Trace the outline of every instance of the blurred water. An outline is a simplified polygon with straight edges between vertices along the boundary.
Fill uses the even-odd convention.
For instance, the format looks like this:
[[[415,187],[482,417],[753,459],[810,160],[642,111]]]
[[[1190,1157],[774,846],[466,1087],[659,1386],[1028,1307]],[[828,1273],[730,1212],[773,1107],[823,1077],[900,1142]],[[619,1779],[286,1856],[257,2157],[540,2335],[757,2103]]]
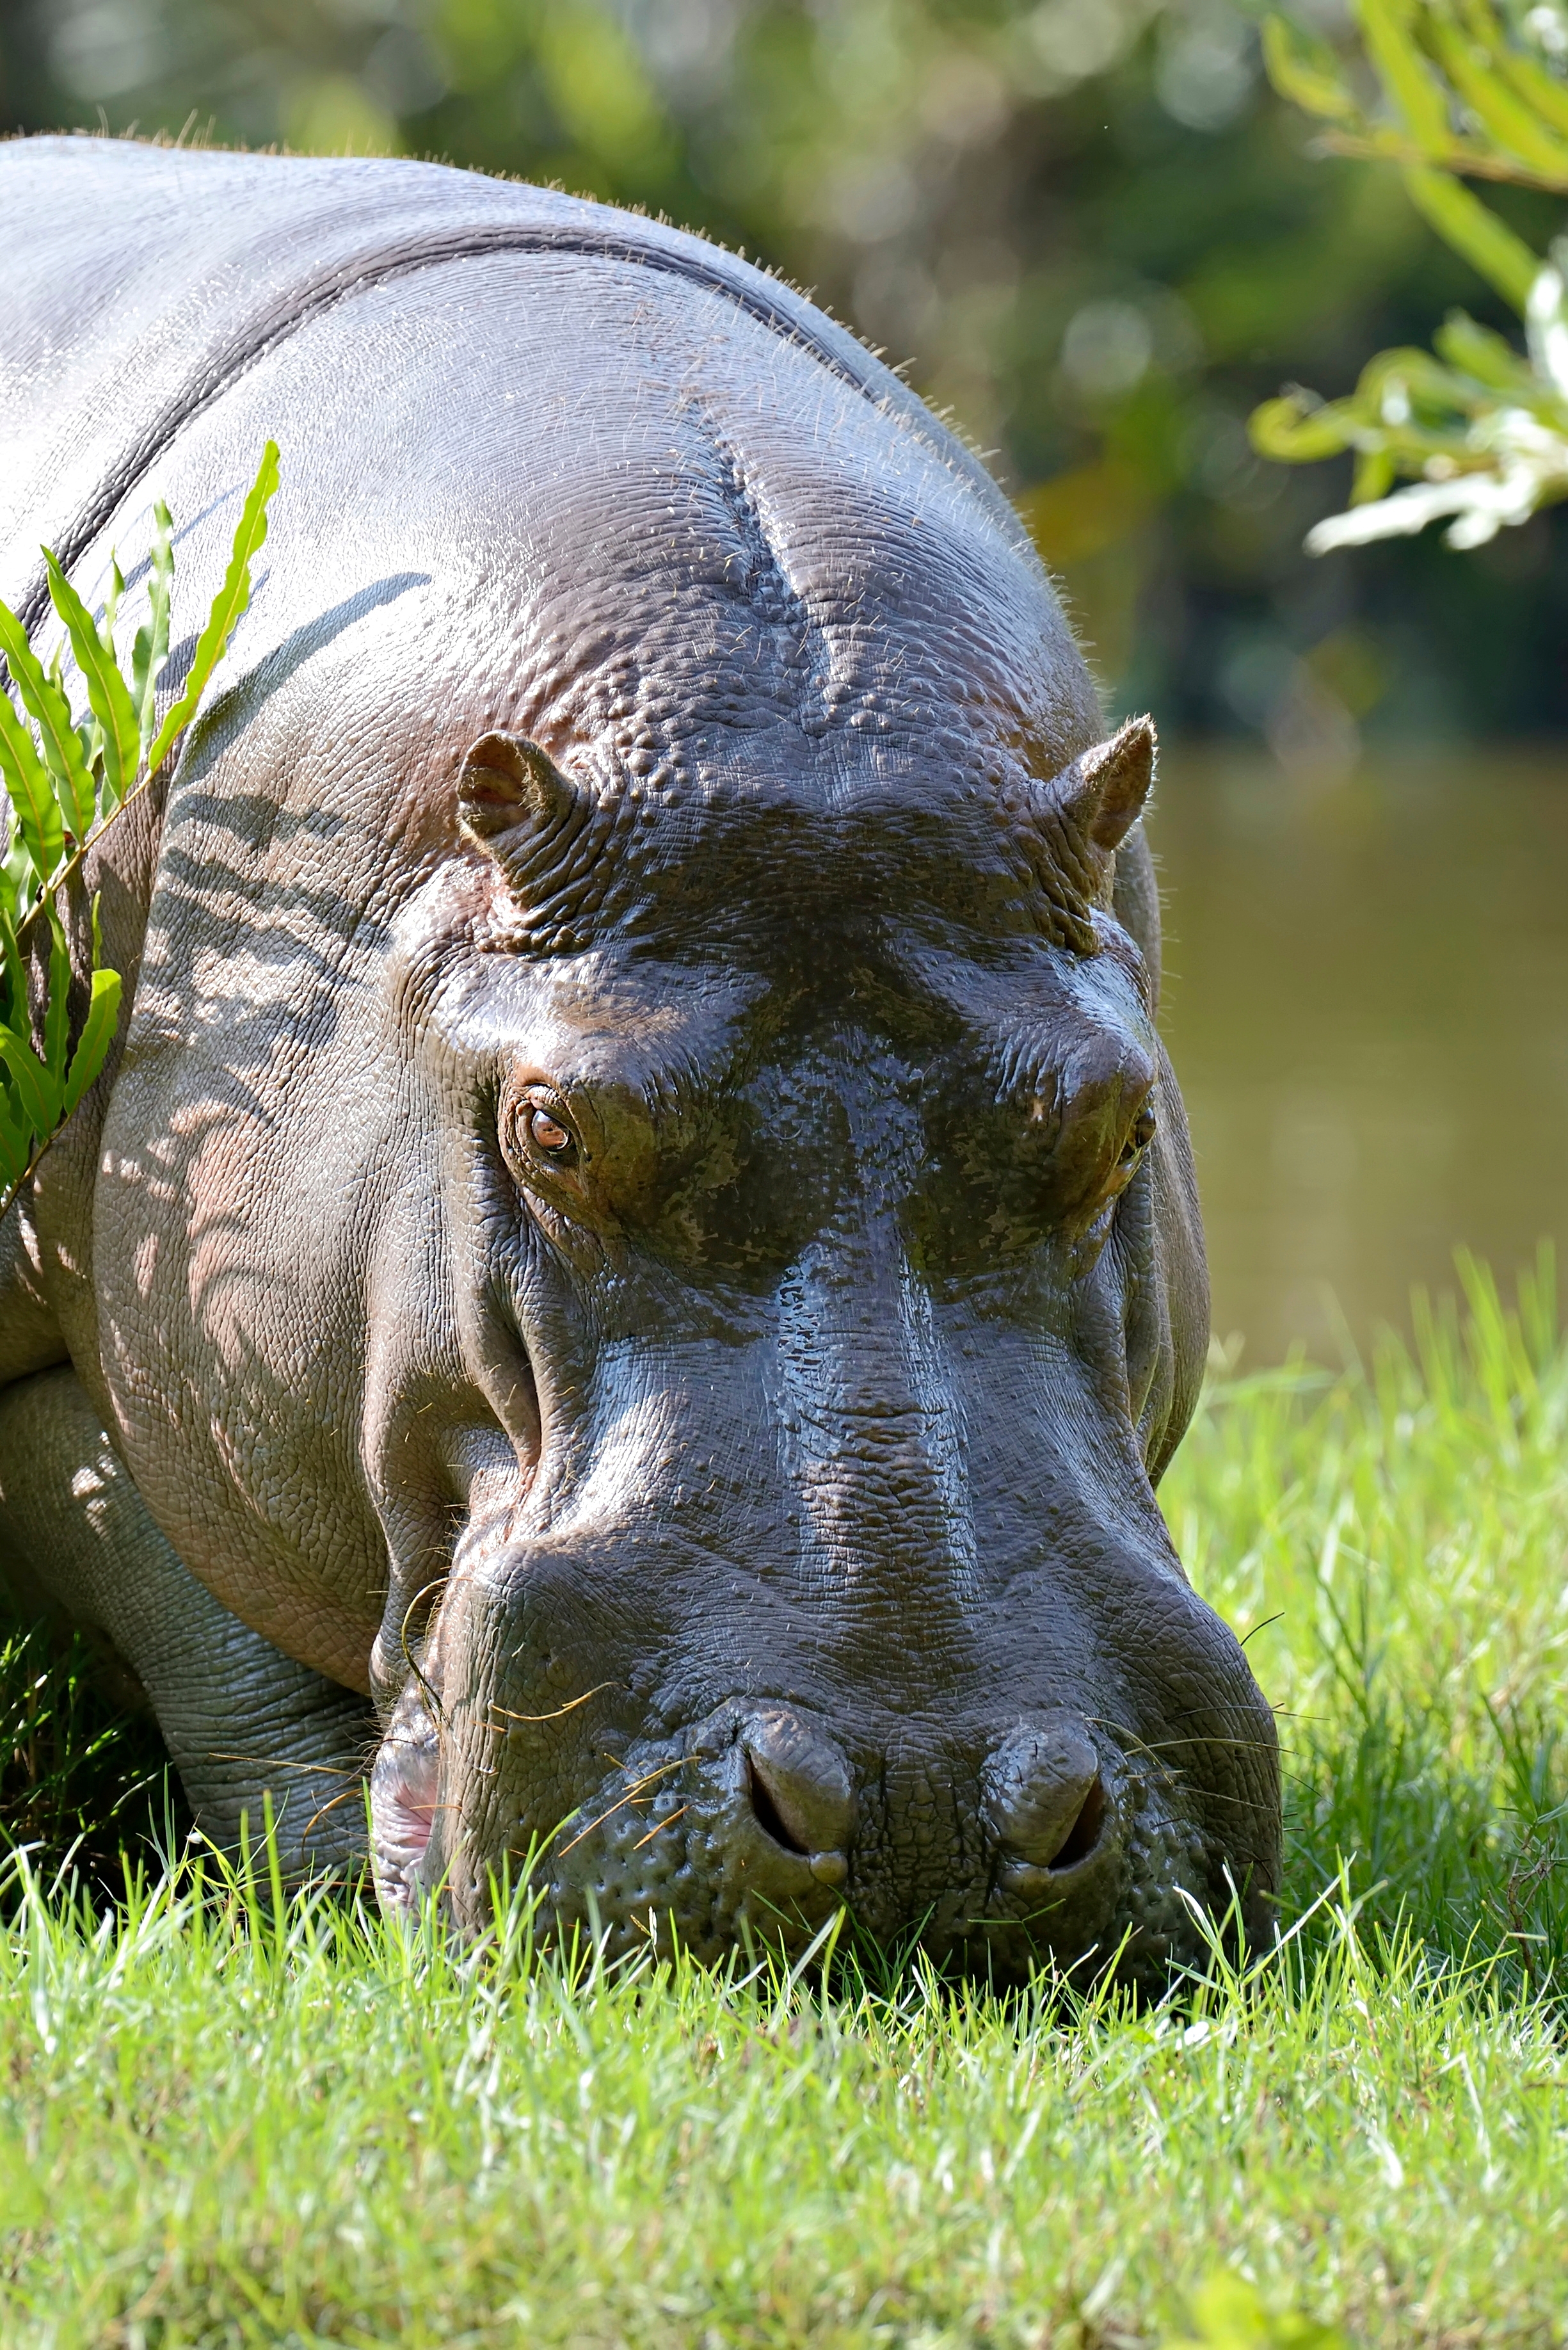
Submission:
[[[1490,1257],[1502,1278],[1568,1223],[1568,751],[1523,754],[1514,748],[1373,758],[1353,780],[1314,787],[1257,756],[1189,748],[1166,757],[1152,831],[1168,909],[1165,1027],[1191,1117],[1210,1253],[1216,1333],[1245,1335],[1247,1361],[1278,1359],[1296,1338],[1338,1358],[1334,1298],[1358,1337],[1385,1319],[1407,1327],[1411,1284],[1453,1286],[1452,1251],[1461,1242]]]

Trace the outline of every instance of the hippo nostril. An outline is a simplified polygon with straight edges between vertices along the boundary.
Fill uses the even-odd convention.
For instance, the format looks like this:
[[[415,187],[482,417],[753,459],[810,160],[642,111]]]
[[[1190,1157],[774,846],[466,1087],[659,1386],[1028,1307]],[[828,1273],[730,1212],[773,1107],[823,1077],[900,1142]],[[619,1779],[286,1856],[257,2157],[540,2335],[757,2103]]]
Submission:
[[[784,1850],[809,1860],[815,1874],[843,1875],[853,1829],[855,1801],[847,1764],[839,1748],[784,1707],[759,1706],[742,1725],[740,1741],[753,1815],[768,1836]]]
[[[1112,1810],[1098,1756],[1085,1722],[1063,1714],[1035,1725],[1023,1724],[998,1747],[986,1766],[982,1785],[983,1815],[1005,1866],[1064,1871],[1085,1860],[1098,1847]]]
[[[753,1757],[747,1756],[748,1783],[753,1812],[763,1831],[786,1850],[803,1856],[809,1856],[808,1847],[793,1833],[781,1814],[778,1805]]]
[[[1046,1865],[1051,1870],[1064,1870],[1087,1858],[1098,1844],[1107,1811],[1107,1801],[1104,1782],[1096,1775],[1064,1839]]]

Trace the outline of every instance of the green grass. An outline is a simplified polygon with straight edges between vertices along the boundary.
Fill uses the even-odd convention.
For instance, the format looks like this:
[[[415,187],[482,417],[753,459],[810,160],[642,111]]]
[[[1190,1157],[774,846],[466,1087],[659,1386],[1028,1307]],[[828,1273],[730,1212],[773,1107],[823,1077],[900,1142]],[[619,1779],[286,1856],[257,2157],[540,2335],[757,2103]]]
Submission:
[[[1552,1978],[1568,1991],[1568,1347],[1558,1334],[1552,1258],[1546,1253],[1507,1312],[1486,1269],[1461,1258],[1465,1309],[1416,1300],[1414,1355],[1391,1339],[1335,1378],[1297,1367],[1214,1385],[1161,1495],[1192,1579],[1240,1633],[1279,1718],[1286,1772],[1287,1916],[1298,1914],[1345,1856],[1372,1919],[1406,1922],[1435,1960],[1485,1956],[1511,1990]]]
[[[466,1955],[399,1939],[369,1916],[182,1868],[150,1879],[99,1918],[36,1876],[16,1881],[0,1963],[0,2340],[18,2345],[369,2342],[601,2345],[1119,2345],[1542,2344],[1568,2341],[1568,1839],[1564,1835],[1568,1359],[1540,1280],[1510,1315],[1472,1270],[1467,1317],[1427,1316],[1415,1358],[1389,1344],[1368,1367],[1218,1380],[1166,1491],[1174,1527],[1201,1586],[1241,1628],[1282,1720],[1290,1762],[1288,1940],[1245,1975],[1215,1963],[1158,2012],[1040,1994],[1002,2004],[902,1971],[713,1978],[676,1960],[607,1977],[591,1960],[534,1956],[524,1926]]]

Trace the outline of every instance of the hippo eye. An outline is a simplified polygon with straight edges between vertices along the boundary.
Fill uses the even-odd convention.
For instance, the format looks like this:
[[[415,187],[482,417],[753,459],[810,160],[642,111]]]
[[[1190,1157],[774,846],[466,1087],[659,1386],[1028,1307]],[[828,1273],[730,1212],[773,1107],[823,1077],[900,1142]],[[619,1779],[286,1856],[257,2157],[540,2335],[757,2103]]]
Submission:
[[[1157,1122],[1153,1111],[1146,1107],[1139,1114],[1128,1134],[1117,1162],[1118,1171],[1130,1172],[1137,1165],[1154,1136]]]
[[[568,1160],[575,1153],[574,1140],[568,1130],[545,1108],[535,1106],[528,1111],[525,1125],[529,1140],[542,1154],[559,1162]]]

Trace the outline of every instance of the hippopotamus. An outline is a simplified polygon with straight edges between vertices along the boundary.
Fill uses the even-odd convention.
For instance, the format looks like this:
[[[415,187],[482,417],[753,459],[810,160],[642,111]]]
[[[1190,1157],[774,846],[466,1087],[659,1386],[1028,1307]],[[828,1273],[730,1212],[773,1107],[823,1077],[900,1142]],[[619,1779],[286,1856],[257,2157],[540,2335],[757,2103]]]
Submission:
[[[545,1930],[706,1959],[849,1930],[1006,1983],[1044,1965],[1164,1981],[1215,1929],[1265,1933],[1278,1892],[1280,1813],[1274,1725],[1237,1641],[1185,1578],[1155,1494],[1197,1398],[1209,1331],[1204,1251],[1182,1102],[1158,1036],[1159,905],[1142,822],[1156,747],[1147,719],[1112,727],[1028,533],[980,459],[847,331],[781,280],[690,233],[566,194],[421,162],[200,151],[83,136],[0,148],[5,224],[0,593],[50,648],[41,545],[100,603],[118,549],[131,629],[157,497],[176,519],[173,692],[266,439],[282,472],[249,608],[179,756],[103,838],[88,879],[125,1003],[111,1060],[5,1222],[0,1265],[0,1535],[14,1603],[81,1629],[154,1716],[206,1835],[273,1833],[293,1873],[371,1863],[382,1904],[472,1937],[524,1889]]]

